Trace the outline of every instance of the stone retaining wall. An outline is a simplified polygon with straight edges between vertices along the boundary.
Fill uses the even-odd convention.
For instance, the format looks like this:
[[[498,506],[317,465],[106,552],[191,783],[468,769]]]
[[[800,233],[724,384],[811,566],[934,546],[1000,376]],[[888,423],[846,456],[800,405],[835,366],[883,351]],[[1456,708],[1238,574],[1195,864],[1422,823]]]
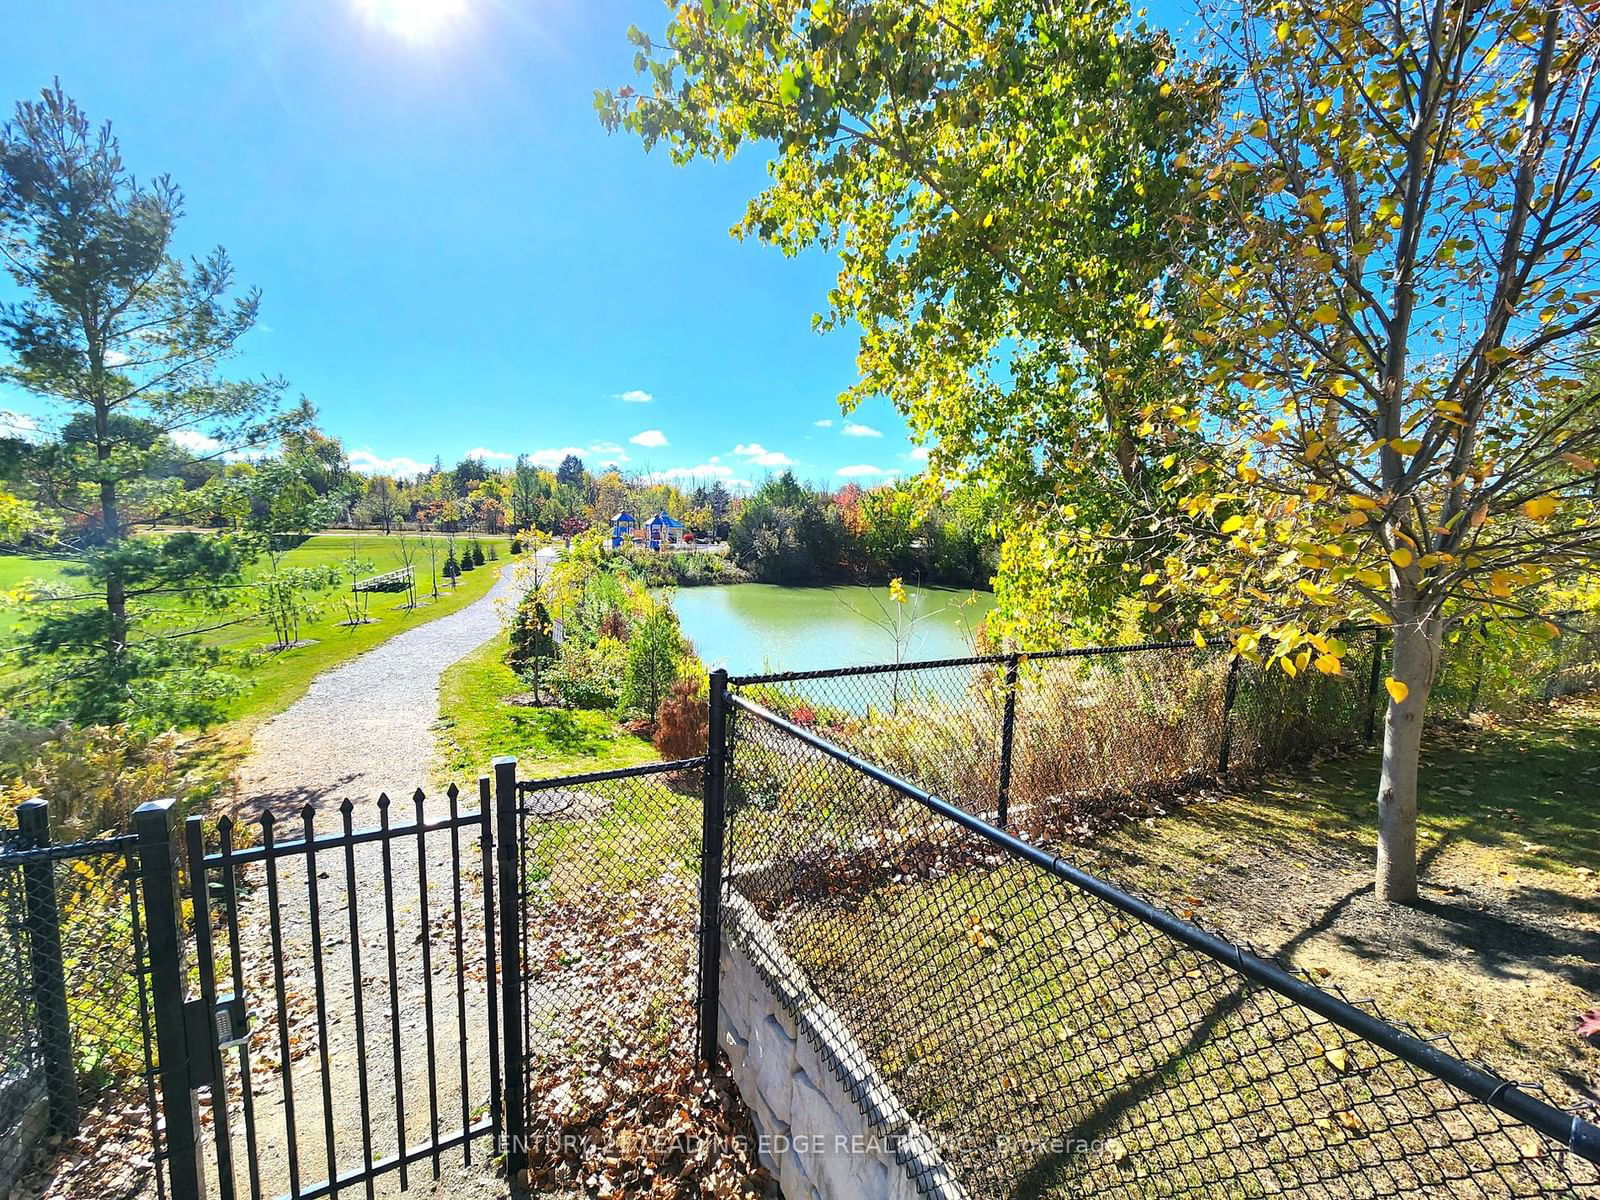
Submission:
[[[47,1101],[42,1081],[34,1073],[0,1080],[0,1198],[11,1195],[14,1187],[35,1161],[38,1147],[45,1137],[47,1124]]]
[[[924,1130],[908,1114],[835,1012],[811,989],[798,965],[779,946],[774,929],[737,893],[725,901],[723,912],[719,1034],[739,1090],[755,1117],[760,1161],[778,1178],[786,1200],[966,1200],[966,1196]]]

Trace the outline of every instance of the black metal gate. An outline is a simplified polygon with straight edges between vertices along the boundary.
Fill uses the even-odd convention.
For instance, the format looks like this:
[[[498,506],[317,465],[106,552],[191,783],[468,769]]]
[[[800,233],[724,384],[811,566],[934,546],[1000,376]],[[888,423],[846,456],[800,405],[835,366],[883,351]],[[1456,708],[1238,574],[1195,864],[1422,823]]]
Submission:
[[[316,811],[308,805],[289,823],[268,810],[248,821],[219,821],[214,845],[208,845],[200,817],[190,818],[185,830],[199,996],[185,1003],[189,1079],[176,1082],[203,1097],[198,1123],[211,1147],[188,1163],[174,1144],[170,1165],[174,1195],[182,1200],[190,1186],[219,1200],[284,1196],[302,1200],[359,1189],[369,1196],[389,1176],[403,1191],[421,1171],[436,1179],[456,1164],[472,1166],[477,1141],[501,1131],[500,1024],[497,1006],[492,808],[485,778],[476,809],[464,811],[454,785],[436,802],[418,790],[405,807],[379,796],[374,826],[358,827],[356,806],[344,801],[334,830],[319,831]],[[158,990],[158,1012],[172,1005]]]
[[[516,1179],[549,1126],[547,1105],[574,1066],[626,1039],[692,1061],[697,1053],[697,953],[706,759],[696,758],[591,774],[519,782],[513,759],[498,759],[469,811],[454,785],[436,800],[418,790],[403,807],[380,795],[369,823],[348,799],[332,815],[308,805],[288,820],[270,810],[210,828],[198,815],[177,829],[173,802],[144,806],[126,842],[138,861],[148,944],[154,1046],[146,1061],[159,1087],[163,1134],[156,1175],[173,1200],[307,1200],[349,1192],[372,1196],[482,1168],[493,1153]]]
[[[511,918],[502,923],[502,983],[507,1067],[506,1167],[516,1179],[528,1165],[559,1159],[559,1120],[546,1108],[586,1071],[617,1051],[696,1057],[696,936],[701,878],[701,833],[705,758],[694,758],[576,776],[517,781],[512,760],[496,760],[496,796],[512,798],[499,815],[501,906]]]

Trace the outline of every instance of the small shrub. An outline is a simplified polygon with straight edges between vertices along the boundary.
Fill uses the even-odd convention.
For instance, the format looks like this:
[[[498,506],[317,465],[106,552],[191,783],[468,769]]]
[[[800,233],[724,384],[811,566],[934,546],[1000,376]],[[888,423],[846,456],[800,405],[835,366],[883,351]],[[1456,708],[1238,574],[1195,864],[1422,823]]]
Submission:
[[[486,562],[484,551],[480,542],[475,539],[470,544],[466,558],[473,567],[482,566]]]
[[[0,725],[0,762],[6,781],[0,792],[0,802],[8,816],[15,805],[36,798],[48,803],[53,837],[57,842],[93,838],[108,832],[126,832],[132,811],[143,803],[169,796],[188,796],[195,791],[194,782],[186,777],[176,733],[154,735],[125,726],[56,727],[42,731],[7,721]]]
[[[499,557],[497,546],[491,544],[487,552],[487,556],[490,561],[497,561]]]
[[[626,641],[629,635],[628,623],[625,615],[620,608],[612,608],[603,614],[596,628],[598,637],[613,639],[620,642]]]
[[[652,742],[659,755],[666,760],[693,758],[705,752],[709,734],[709,716],[703,681],[696,677],[681,677],[671,684],[657,711]]]
[[[545,672],[544,681],[567,707],[590,709],[614,709],[618,704],[627,651],[622,643],[614,639],[602,638],[590,646],[585,647],[570,642],[563,646],[560,658]]]
[[[523,553],[523,543],[520,537],[513,536],[510,542],[509,551],[513,556]]]

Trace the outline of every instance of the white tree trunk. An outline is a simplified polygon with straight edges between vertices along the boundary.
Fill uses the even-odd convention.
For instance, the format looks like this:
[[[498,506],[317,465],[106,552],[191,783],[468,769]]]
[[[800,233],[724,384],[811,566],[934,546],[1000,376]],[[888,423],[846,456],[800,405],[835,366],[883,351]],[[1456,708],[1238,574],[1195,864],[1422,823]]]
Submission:
[[[1424,717],[1438,659],[1442,629],[1437,619],[1397,624],[1393,630],[1393,647],[1390,677],[1408,688],[1405,700],[1396,702],[1390,695],[1385,718],[1382,768],[1378,798],[1379,822],[1375,893],[1380,900],[1406,904],[1417,899],[1417,795]]]

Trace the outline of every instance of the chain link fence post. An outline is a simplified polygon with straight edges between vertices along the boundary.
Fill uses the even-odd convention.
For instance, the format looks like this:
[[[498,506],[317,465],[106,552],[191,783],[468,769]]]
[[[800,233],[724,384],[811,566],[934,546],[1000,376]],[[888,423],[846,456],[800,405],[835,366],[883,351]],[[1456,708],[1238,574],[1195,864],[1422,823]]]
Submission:
[[[1219,775],[1227,775],[1231,757],[1233,725],[1232,716],[1236,703],[1241,664],[1240,657],[1236,652],[1231,659],[1226,682],[1221,721],[1221,739],[1217,771]]]
[[[176,801],[170,798],[141,804],[133,813],[149,963],[149,973],[155,1028],[168,1183],[172,1200],[201,1200],[205,1193],[199,1129],[199,1107],[195,1081],[208,1073],[194,1070],[187,991],[188,975],[184,958],[179,911],[178,856],[176,849]]]
[[[721,896],[724,854],[726,761],[727,673],[723,668],[710,673],[708,697],[708,741],[704,775],[701,866],[699,894],[700,916],[699,975],[699,1059],[708,1067],[715,1067],[719,1036]]]
[[[1373,632],[1373,646],[1367,694],[1366,740],[1369,744],[1374,741],[1376,735],[1377,705],[1378,690],[1382,673],[1382,655],[1385,639],[1384,631],[1376,628]]]
[[[1013,653],[1007,657],[1004,678],[1004,706],[1002,723],[997,808],[997,823],[1000,829],[1007,829],[1009,810],[1009,797],[1013,765],[1019,654]]]
[[[70,1137],[78,1131],[78,1093],[64,967],[54,862],[45,857],[22,866],[28,950],[29,985],[45,1078],[49,1133]],[[43,850],[51,845],[48,803],[40,798],[22,803],[16,810],[18,828],[28,849]]]
[[[522,894],[524,882],[519,873],[518,794],[515,757],[503,756],[492,760],[496,822],[496,852],[501,951],[501,1009],[504,1092],[500,1127],[504,1132],[505,1167],[515,1189],[527,1164],[528,1151],[526,1122],[528,1099],[525,1090],[524,1017],[522,1007],[522,974],[525,968],[521,944]]]

